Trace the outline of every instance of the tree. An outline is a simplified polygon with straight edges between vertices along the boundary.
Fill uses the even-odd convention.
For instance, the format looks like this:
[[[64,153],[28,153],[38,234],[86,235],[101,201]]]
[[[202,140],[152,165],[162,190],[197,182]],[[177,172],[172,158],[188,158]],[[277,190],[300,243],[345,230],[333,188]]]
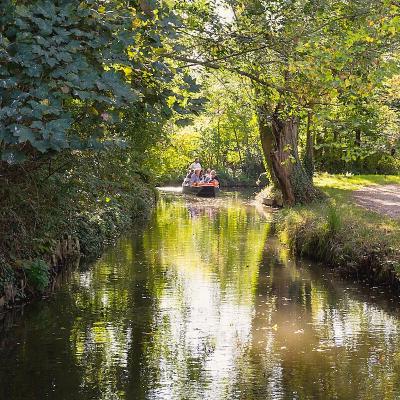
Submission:
[[[201,108],[202,102],[198,99],[192,101],[187,91],[196,88],[195,81],[183,71],[172,70],[171,65],[161,60],[159,55],[160,51],[173,51],[174,28],[180,24],[179,20],[166,4],[157,3],[153,12],[144,2],[106,1],[51,1],[41,0],[30,3],[5,0],[0,13],[0,149],[2,161],[12,164],[25,159],[37,160],[67,149],[78,150],[103,147],[118,138],[109,135],[110,131],[116,132],[116,127],[122,116],[137,115],[132,110],[161,114],[168,119],[174,112],[186,114]],[[89,125],[92,129],[83,131],[80,127]]]
[[[3,228],[0,243],[0,279],[4,268],[17,267],[21,260],[40,258],[48,261],[55,242],[67,234],[77,236],[81,242],[82,254],[92,255],[125,224],[151,207],[155,196],[150,187],[151,171],[144,171],[142,166],[150,148],[163,138],[165,122],[172,118],[182,122],[202,108],[203,100],[198,96],[199,86],[186,70],[176,68],[176,63],[162,58],[162,53],[176,51],[175,41],[180,20],[165,1],[106,0],[102,1],[56,0],[1,0],[0,12],[0,223]],[[4,290],[0,281],[0,298]]]
[[[202,1],[194,12],[191,4],[189,8],[193,13],[186,26],[188,36],[192,38],[195,31],[196,53],[179,58],[189,63],[202,65],[209,68],[224,69],[249,78],[253,84],[259,120],[261,144],[273,179],[282,191],[284,202],[289,205],[308,202],[322,196],[314,186],[300,159],[298,149],[300,120],[322,104],[328,106],[336,101],[343,93],[351,91],[356,97],[382,81],[382,71],[389,71],[382,66],[392,61],[386,55],[397,41],[397,33],[399,26],[398,5],[382,0],[343,2],[336,2],[329,0],[307,1],[267,1],[255,0],[244,2],[227,0],[223,2],[225,10],[231,10],[232,19],[221,21],[221,6],[205,7]]]

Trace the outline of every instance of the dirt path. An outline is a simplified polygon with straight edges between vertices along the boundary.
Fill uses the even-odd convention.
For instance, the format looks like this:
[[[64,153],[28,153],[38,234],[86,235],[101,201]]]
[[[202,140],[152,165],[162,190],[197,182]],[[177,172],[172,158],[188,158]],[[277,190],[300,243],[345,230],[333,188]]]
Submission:
[[[369,210],[377,212],[381,214],[400,219],[400,185],[387,185],[369,186],[354,192],[354,198],[357,204]]]

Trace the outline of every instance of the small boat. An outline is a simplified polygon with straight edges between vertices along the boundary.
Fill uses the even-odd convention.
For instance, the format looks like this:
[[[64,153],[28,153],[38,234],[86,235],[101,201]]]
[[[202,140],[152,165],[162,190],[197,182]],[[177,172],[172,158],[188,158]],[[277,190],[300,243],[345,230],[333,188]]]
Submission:
[[[201,197],[216,197],[218,194],[220,190],[218,186],[210,185],[201,185],[197,186],[183,185],[182,188],[182,193],[195,195]]]

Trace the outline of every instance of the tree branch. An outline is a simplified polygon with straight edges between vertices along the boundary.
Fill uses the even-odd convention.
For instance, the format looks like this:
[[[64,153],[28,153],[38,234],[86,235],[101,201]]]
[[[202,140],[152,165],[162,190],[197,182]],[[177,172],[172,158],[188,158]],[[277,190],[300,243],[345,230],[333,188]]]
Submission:
[[[263,85],[267,85],[271,86],[271,84],[257,76],[248,72],[232,67],[227,67],[217,63],[214,61],[220,61],[224,59],[208,60],[200,60],[183,56],[176,55],[169,57],[179,61],[183,61],[191,64],[190,66],[200,65],[209,68],[214,69],[218,69],[218,70],[223,68],[230,72],[234,72],[240,75],[248,78],[255,82],[259,83]]]

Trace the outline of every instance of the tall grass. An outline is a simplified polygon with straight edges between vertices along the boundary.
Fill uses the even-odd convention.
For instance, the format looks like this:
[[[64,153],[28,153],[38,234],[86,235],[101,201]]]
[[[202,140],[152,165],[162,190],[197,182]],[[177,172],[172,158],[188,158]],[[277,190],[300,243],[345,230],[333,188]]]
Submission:
[[[278,218],[276,229],[281,240],[297,253],[325,263],[344,271],[353,273],[359,276],[372,275],[381,277],[394,276],[400,278],[400,221],[392,219],[364,209],[353,203],[352,192],[361,187],[367,182],[371,184],[390,183],[400,183],[400,177],[360,176],[339,176],[325,175],[317,178],[316,183],[329,195],[329,200],[324,202],[282,210]]]

